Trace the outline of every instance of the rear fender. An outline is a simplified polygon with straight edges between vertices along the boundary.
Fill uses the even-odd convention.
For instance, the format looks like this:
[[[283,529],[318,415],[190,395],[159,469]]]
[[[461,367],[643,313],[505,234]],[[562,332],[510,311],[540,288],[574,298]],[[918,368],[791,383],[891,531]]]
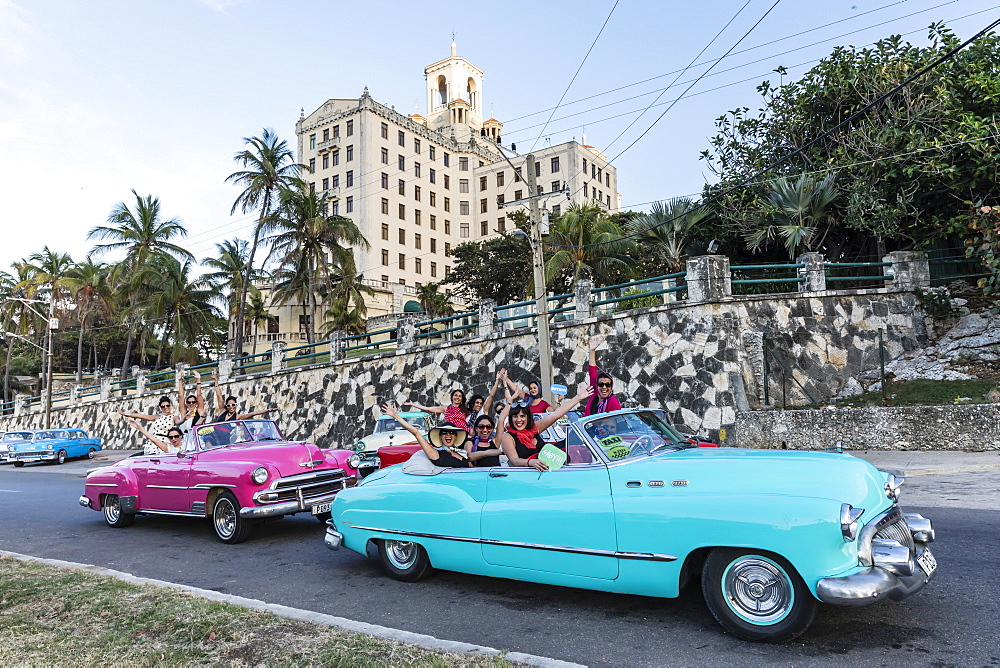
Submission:
[[[85,485],[85,496],[90,499],[92,508],[99,511],[102,507],[102,501],[105,495],[113,494],[122,497],[138,497],[138,484],[133,471],[128,468],[122,467],[109,466],[100,468],[88,474]]]

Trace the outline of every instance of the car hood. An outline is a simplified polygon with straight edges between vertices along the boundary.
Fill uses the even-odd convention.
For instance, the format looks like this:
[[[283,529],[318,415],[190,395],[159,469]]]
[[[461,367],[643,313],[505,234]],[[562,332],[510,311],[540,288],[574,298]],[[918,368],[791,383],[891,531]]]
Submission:
[[[406,431],[393,431],[367,435],[358,441],[364,444],[363,450],[358,450],[361,452],[376,453],[380,448],[391,445],[417,444],[417,440],[412,434]]]
[[[662,480],[666,486],[685,487],[691,494],[774,495],[829,499],[871,509],[890,505],[885,493],[886,475],[867,462],[846,453],[763,450],[724,448],[692,448],[680,451],[631,460],[613,468],[619,475],[638,479],[644,484],[651,480]]]
[[[259,443],[235,444],[204,451],[197,455],[200,462],[218,461],[223,462],[245,462],[270,467],[276,471],[280,477],[296,475],[318,469],[338,467],[335,460],[327,456],[327,453],[314,444],[302,442],[270,442],[265,444]]]
[[[45,451],[53,449],[63,442],[60,441],[52,440],[41,440],[43,441],[22,442],[14,443],[16,448],[21,451]]]

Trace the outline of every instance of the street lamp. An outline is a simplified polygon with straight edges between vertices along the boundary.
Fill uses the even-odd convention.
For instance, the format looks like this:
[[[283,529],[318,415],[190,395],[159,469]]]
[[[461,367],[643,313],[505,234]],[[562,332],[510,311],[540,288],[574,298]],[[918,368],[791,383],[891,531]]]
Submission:
[[[23,304],[36,315],[47,322],[45,348],[39,346],[29,339],[20,335],[8,332],[5,334],[25,341],[42,351],[46,358],[46,368],[44,389],[46,397],[44,419],[44,429],[50,429],[51,423],[53,356],[52,352],[53,342],[53,331],[59,328],[59,320],[54,316],[55,301],[54,296],[49,302],[49,312],[47,317],[32,307],[30,303],[43,303],[43,300],[30,299],[18,297],[8,297],[12,301],[17,301]]]

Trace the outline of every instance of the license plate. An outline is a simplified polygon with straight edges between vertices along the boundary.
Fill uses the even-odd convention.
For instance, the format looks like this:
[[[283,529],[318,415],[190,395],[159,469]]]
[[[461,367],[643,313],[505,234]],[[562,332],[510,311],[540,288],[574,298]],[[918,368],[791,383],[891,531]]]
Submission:
[[[22,457],[17,460],[23,462],[32,462],[41,461],[42,457]]]
[[[310,512],[314,515],[330,512],[332,503],[328,502],[324,503],[313,505]]]
[[[936,559],[931,552],[929,548],[925,548],[922,554],[918,556],[917,561],[921,569],[927,575],[933,574],[937,567],[937,563]]]

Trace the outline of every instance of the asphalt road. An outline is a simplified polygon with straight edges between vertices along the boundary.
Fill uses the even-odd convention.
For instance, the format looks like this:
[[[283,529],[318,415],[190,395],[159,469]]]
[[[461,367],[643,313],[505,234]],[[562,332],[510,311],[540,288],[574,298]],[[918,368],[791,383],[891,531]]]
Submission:
[[[399,583],[382,574],[377,562],[344,550],[332,553],[322,543],[323,526],[312,517],[295,516],[258,526],[248,543],[229,547],[216,540],[208,521],[140,516],[131,528],[110,529],[100,513],[78,506],[85,470],[95,464],[84,461],[58,466],[0,467],[0,549],[37,556],[93,564],[126,572],[461,641],[599,666],[704,665],[1000,665],[1000,588],[995,577],[1000,518],[995,502],[1000,483],[1000,470],[923,476],[907,481],[907,489],[921,505],[903,507],[932,518],[938,535],[933,549],[940,565],[936,579],[908,601],[853,609],[823,606],[809,632],[793,643],[778,646],[747,643],[725,634],[709,613],[696,586],[672,600],[608,594],[442,572],[416,584]]]

